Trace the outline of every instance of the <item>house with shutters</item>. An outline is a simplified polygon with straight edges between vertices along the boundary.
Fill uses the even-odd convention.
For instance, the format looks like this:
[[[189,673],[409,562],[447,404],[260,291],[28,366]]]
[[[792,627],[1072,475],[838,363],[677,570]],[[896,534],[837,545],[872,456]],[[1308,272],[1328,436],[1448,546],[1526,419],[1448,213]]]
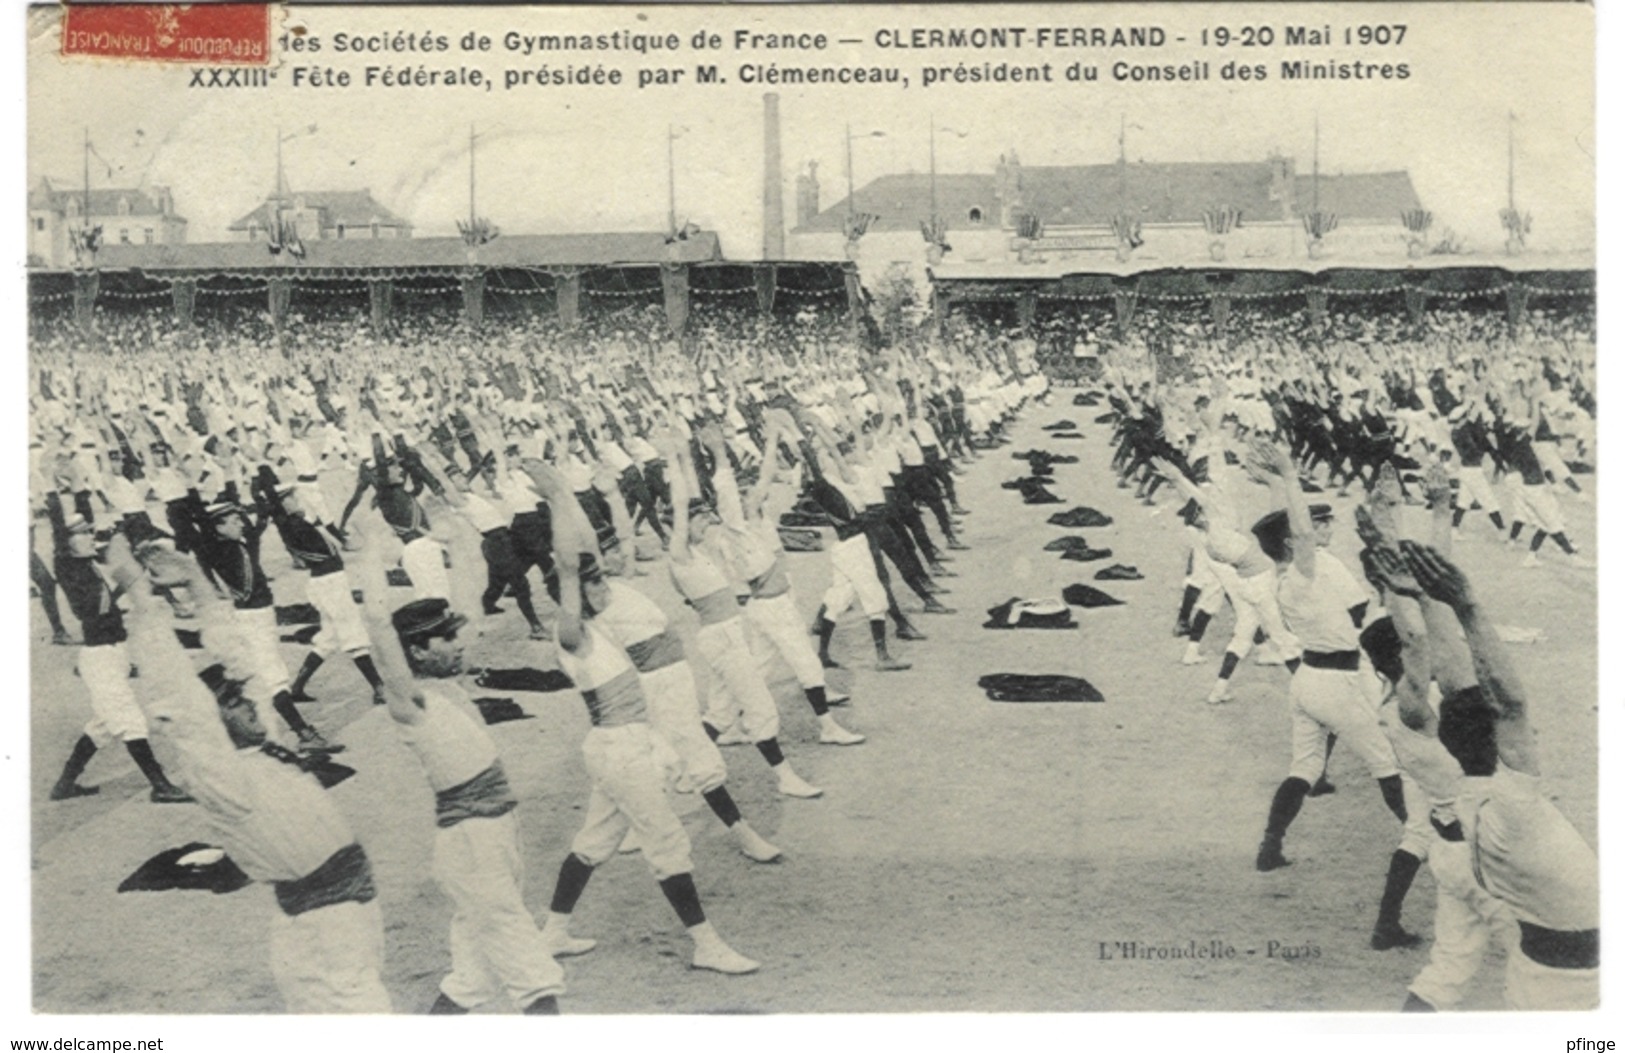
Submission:
[[[74,265],[73,234],[101,227],[101,244],[146,245],[172,245],[186,243],[188,220],[176,214],[173,196],[167,187],[154,186],[131,188],[70,188],[43,176],[30,190],[28,198],[28,266],[39,268],[64,268]]]
[[[400,239],[412,237],[412,224],[377,201],[369,190],[288,192],[281,195],[271,195],[257,207],[231,224],[228,229],[236,240],[271,241],[277,217],[292,225],[300,241]]]

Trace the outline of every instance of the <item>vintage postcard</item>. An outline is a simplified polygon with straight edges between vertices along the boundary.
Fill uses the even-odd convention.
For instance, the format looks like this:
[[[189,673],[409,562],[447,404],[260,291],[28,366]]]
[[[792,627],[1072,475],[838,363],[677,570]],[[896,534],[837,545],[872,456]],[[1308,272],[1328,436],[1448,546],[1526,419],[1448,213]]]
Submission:
[[[1595,10],[1577,4],[283,5],[44,4],[10,12],[26,25],[26,378],[30,567],[27,810],[31,940],[16,1012],[39,1030],[149,1042],[207,1016],[387,1015],[910,1014],[1460,1013],[1590,1011],[1600,1004],[1599,587]]]

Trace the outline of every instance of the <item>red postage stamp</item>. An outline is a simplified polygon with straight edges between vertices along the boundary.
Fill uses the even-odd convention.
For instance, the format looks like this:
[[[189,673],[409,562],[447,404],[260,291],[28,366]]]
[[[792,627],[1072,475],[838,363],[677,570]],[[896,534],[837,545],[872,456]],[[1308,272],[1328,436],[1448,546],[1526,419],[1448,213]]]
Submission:
[[[183,64],[236,65],[269,65],[272,5],[220,3],[191,4],[68,4],[62,31],[62,53]]]

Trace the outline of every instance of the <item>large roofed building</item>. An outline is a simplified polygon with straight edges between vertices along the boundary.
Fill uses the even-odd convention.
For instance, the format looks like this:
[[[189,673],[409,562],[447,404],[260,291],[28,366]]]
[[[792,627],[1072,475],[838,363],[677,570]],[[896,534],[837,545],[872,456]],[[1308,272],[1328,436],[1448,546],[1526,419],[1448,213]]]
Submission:
[[[1304,217],[1313,210],[1336,216],[1338,233],[1327,240],[1331,252],[1353,256],[1405,255],[1403,214],[1423,207],[1407,172],[1303,174],[1289,157],[1273,156],[1257,162],[1130,162],[1061,166],[1024,166],[1013,152],[1002,156],[990,174],[907,173],[878,177],[828,208],[818,209],[816,173],[799,177],[797,224],[791,232],[791,254],[802,258],[839,259],[844,253],[847,216],[854,213],[871,217],[860,250],[864,263],[920,261],[925,251],[921,228],[935,213],[944,225],[951,248],[947,261],[996,263],[1024,259],[1096,261],[1114,257],[1121,242],[1112,225],[1118,216],[1140,226],[1133,258],[1176,266],[1210,259],[1214,239],[1203,219],[1208,212],[1234,210],[1240,226],[1225,235],[1229,257],[1281,260],[1308,256]],[[1030,234],[1036,222],[1039,238],[1020,238],[1024,225]]]
[[[28,203],[29,218],[28,265],[53,268],[73,265],[72,232],[102,228],[102,244],[142,245],[172,245],[186,242],[187,220],[176,214],[172,195],[168,187],[69,189],[43,177],[30,189]]]
[[[377,201],[368,190],[352,191],[311,191],[270,196],[259,206],[230,225],[228,231],[249,241],[269,240],[278,212],[284,222],[291,222],[300,240],[377,239],[408,238],[412,236],[412,224]]]

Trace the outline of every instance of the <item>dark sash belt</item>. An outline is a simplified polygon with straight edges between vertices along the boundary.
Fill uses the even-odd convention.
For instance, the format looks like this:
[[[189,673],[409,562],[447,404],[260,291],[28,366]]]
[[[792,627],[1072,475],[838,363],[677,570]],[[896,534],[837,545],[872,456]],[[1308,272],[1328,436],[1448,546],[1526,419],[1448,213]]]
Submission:
[[[1520,945],[1523,952],[1530,960],[1547,967],[1559,969],[1589,969],[1598,967],[1600,959],[1600,930],[1564,931],[1547,929],[1527,922],[1520,921],[1521,938]]]
[[[495,818],[512,811],[517,804],[500,762],[494,764],[466,782],[436,794],[436,825],[445,829],[470,818]]]
[[[366,903],[372,901],[377,894],[369,861],[360,844],[353,843],[336,852],[310,874],[297,880],[272,882],[277,901],[284,914],[292,917],[313,910],[346,902]]]
[[[1349,651],[1329,652],[1303,651],[1302,662],[1307,667],[1326,670],[1357,671],[1360,664],[1360,652],[1356,650]]]

